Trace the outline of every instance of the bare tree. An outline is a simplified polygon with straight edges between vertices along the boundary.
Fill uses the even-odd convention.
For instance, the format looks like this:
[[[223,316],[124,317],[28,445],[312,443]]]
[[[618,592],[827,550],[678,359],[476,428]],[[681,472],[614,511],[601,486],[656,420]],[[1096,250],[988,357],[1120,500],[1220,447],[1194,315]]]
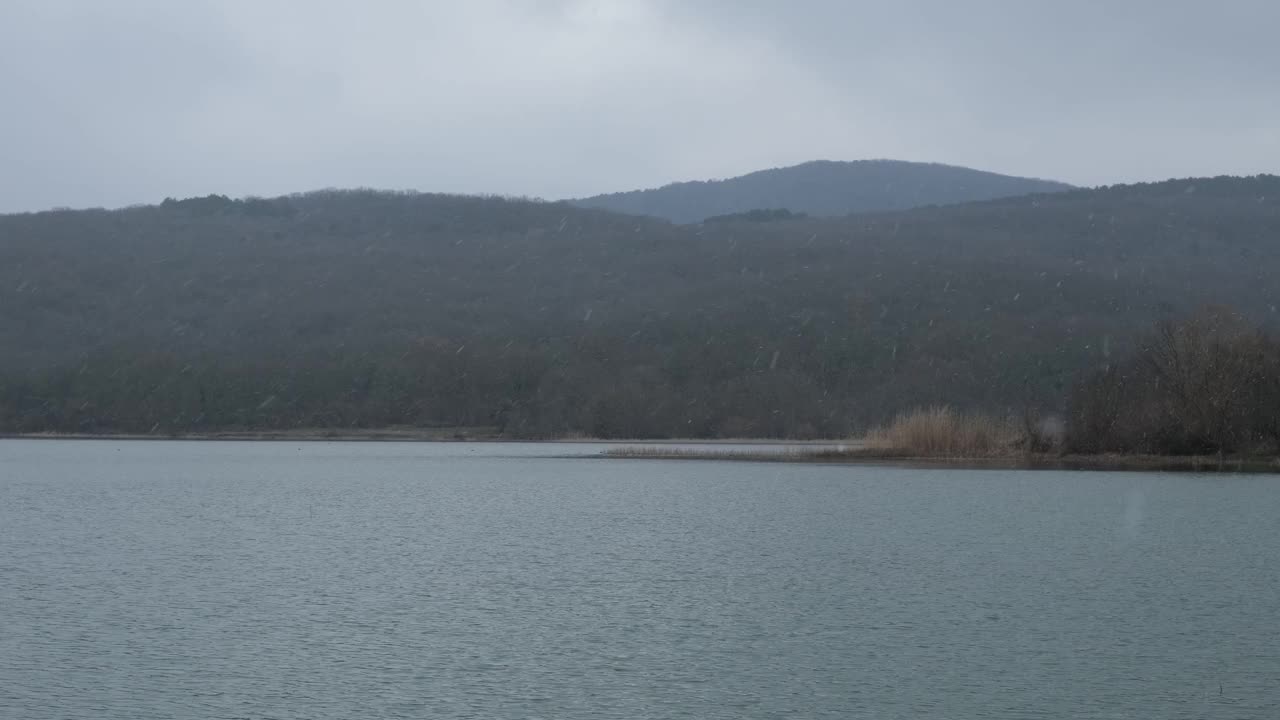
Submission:
[[[1236,451],[1252,439],[1253,430],[1250,426],[1253,391],[1258,387],[1263,367],[1264,339],[1235,312],[1224,308],[1210,307],[1182,323],[1162,322],[1140,356],[1154,380],[1157,393],[1170,417],[1177,422],[1185,441],[1191,445],[1202,444],[1219,453]]]

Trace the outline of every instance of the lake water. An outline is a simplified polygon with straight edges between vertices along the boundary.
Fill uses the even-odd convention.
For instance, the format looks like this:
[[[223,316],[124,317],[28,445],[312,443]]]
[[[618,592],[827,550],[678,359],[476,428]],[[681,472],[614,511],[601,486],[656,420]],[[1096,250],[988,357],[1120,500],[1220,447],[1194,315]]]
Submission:
[[[0,441],[0,718],[334,718],[1280,718],[1280,477],[953,470],[565,458],[599,453],[592,445]]]

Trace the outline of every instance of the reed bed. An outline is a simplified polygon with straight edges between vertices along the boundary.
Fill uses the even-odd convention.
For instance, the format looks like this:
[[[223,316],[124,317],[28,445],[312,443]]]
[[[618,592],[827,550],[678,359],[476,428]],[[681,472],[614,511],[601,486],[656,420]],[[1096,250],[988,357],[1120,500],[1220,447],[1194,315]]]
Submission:
[[[727,460],[776,461],[782,462],[814,459],[819,451],[806,448],[762,449],[675,448],[658,446],[624,446],[604,450],[605,457],[619,458],[648,459],[694,459]]]
[[[937,406],[901,413],[888,425],[869,431],[864,441],[866,448],[915,457],[990,458],[1016,455],[1026,446],[1025,432],[1015,421],[978,413],[964,413],[947,406]]]

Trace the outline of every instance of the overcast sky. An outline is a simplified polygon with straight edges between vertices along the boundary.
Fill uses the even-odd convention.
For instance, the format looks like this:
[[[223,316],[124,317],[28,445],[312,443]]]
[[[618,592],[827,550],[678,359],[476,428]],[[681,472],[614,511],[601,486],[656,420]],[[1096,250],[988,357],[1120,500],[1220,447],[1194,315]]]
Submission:
[[[1194,175],[1280,172],[1280,3],[1273,0],[967,0],[451,0],[2,0],[0,9],[0,211],[131,204],[199,194],[270,195],[327,187],[360,186],[559,198],[716,177],[816,159],[887,158],[934,161],[1089,185]]]

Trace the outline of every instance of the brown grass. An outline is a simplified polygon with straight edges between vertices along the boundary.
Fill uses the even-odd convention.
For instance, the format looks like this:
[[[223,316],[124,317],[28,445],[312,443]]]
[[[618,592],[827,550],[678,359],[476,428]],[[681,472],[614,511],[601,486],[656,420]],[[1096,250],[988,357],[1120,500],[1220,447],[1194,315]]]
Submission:
[[[771,450],[737,449],[717,449],[713,447],[699,448],[675,448],[659,446],[623,446],[605,450],[603,454],[608,457],[617,458],[648,459],[696,459],[719,460],[739,460],[793,462],[817,458],[817,452],[800,448],[791,448]]]
[[[865,438],[865,447],[917,457],[944,457],[967,458],[1004,457],[1016,454],[1025,443],[1019,425],[1011,419],[1002,419],[983,414],[959,412],[947,406],[934,406],[900,414],[890,425],[872,430]]]
[[[1145,455],[1063,455],[1045,452],[1026,453],[1016,422],[986,419],[990,422],[969,423],[968,427],[986,427],[986,437],[995,438],[997,442],[971,441],[967,447],[970,454],[985,446],[989,453],[961,455],[959,450],[926,454],[917,449],[854,444],[841,448],[792,448],[772,450],[729,450],[709,448],[676,448],[656,446],[622,446],[605,450],[604,457],[639,459],[868,464],[931,468],[976,468],[999,469],[1190,472],[1233,472],[1280,473],[1280,458],[1274,457],[1159,456]],[[896,422],[877,434],[877,440],[890,437],[889,431],[900,424]],[[964,430],[955,434],[962,440],[967,436]],[[998,440],[1002,437],[1011,440],[1003,445]],[[924,413],[909,413],[908,418]]]

